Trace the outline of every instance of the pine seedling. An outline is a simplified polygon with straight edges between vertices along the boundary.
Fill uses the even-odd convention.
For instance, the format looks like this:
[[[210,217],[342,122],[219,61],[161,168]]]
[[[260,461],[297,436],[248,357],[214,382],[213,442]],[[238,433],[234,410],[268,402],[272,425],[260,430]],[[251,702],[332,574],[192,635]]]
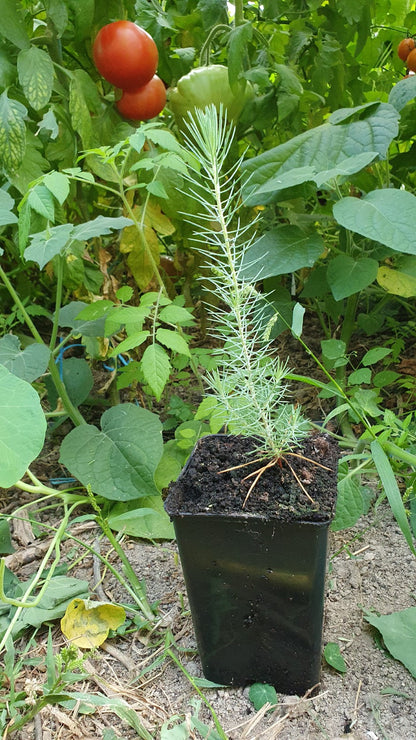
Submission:
[[[196,214],[186,214],[195,230],[194,238],[211,271],[210,277],[219,305],[209,309],[214,327],[211,335],[220,343],[225,362],[206,375],[208,394],[215,405],[215,415],[223,419],[229,432],[257,439],[255,454],[263,460],[277,461],[297,447],[310,428],[297,406],[288,402],[289,390],[285,379],[288,372],[287,365],[276,357],[262,319],[265,297],[258,292],[253,282],[244,277],[244,264],[247,251],[253,240],[253,224],[242,225],[239,218],[241,176],[240,171],[241,160],[228,168],[226,164],[235,130],[228,124],[224,113],[211,106],[202,111],[197,108],[188,123],[187,147],[195,159],[195,165],[189,169],[189,190],[197,205]]]

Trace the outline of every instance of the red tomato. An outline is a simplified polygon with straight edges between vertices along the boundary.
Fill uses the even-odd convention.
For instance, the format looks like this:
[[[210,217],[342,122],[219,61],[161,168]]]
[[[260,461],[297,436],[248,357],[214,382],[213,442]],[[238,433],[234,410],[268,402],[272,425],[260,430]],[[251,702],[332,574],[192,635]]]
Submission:
[[[130,120],[143,121],[154,117],[162,111],[166,103],[166,91],[163,82],[155,75],[147,84],[134,91],[124,91],[120,99],[116,102],[116,106],[121,115]]]
[[[93,58],[97,69],[107,81],[124,90],[134,90],[144,85],[151,80],[156,70],[158,62],[158,52],[157,47],[151,36],[143,29],[132,22],[123,20],[110,23],[101,28],[96,37],[93,44]]]

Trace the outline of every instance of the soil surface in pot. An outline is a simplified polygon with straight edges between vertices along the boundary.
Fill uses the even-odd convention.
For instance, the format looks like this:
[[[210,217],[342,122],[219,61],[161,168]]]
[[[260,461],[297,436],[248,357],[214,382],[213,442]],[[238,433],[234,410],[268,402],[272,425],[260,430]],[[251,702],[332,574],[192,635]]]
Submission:
[[[270,461],[260,461],[253,451],[258,443],[256,439],[229,435],[208,435],[199,440],[180,478],[171,486],[166,508],[170,515],[208,513],[226,515],[261,516],[267,519],[276,518],[282,521],[327,521],[333,518],[336,496],[337,469],[339,454],[338,445],[327,435],[318,433],[309,436],[295,452],[286,454],[269,467],[265,467]]]

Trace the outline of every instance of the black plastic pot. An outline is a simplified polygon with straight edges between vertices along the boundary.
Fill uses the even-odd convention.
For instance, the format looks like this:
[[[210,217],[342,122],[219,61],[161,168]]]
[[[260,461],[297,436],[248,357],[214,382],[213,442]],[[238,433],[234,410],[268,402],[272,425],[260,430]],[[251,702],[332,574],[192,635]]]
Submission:
[[[228,516],[209,512],[187,513],[178,502],[189,471],[186,466],[164,505],[174,524],[203,671],[206,678],[227,685],[240,686],[255,682],[265,682],[273,685],[281,693],[302,695],[320,681],[322,625],[329,521],[281,521],[277,518],[265,518],[242,512]]]

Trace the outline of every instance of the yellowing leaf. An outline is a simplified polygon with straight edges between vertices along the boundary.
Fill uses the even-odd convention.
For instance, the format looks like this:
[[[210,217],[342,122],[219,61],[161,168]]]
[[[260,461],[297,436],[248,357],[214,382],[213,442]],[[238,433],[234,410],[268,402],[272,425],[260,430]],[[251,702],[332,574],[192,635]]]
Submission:
[[[416,277],[401,271],[390,268],[386,266],[382,266],[378,269],[377,278],[377,283],[389,293],[407,298],[412,297],[416,295]]]
[[[145,223],[152,227],[158,233],[163,236],[167,236],[173,234],[175,230],[175,228],[169,218],[164,214],[162,212],[159,204],[152,202],[147,203]]]
[[[102,602],[91,602],[77,598],[71,601],[66,610],[65,614],[61,620],[61,629],[66,638],[77,647],[91,649],[100,646],[107,638],[110,629],[116,630],[125,620],[126,616],[124,608],[110,603]]]

